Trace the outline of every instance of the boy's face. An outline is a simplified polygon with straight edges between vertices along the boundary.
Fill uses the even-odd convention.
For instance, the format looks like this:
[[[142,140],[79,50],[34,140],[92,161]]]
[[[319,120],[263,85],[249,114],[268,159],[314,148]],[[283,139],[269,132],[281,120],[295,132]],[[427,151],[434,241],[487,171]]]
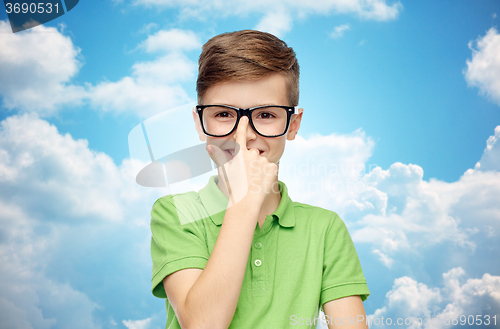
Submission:
[[[285,81],[285,78],[280,74],[276,73],[259,80],[251,81],[232,81],[220,83],[209,88],[206,93],[203,100],[203,104],[220,105],[228,105],[240,108],[249,108],[264,105],[288,105]],[[250,125],[248,125],[246,137],[247,141],[247,149],[255,148],[261,151],[260,155],[266,157],[269,162],[277,163],[281,157],[284,151],[286,140],[294,140],[300,126],[303,110],[301,107],[296,114],[292,115],[288,131],[285,135],[277,137],[264,137],[257,134]],[[207,144],[214,144],[223,150],[229,148],[234,148],[236,130],[230,135],[223,137],[214,137],[205,135],[201,127],[198,115],[193,113],[196,126],[201,141],[207,141]]]

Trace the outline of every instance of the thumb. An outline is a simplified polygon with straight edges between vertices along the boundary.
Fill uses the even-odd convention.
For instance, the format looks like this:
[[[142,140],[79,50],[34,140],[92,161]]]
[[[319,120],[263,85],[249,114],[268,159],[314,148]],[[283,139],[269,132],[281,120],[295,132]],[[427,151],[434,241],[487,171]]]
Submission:
[[[208,144],[206,148],[210,155],[212,159],[219,167],[223,165],[229,161],[229,155],[228,155],[218,147],[212,144]]]

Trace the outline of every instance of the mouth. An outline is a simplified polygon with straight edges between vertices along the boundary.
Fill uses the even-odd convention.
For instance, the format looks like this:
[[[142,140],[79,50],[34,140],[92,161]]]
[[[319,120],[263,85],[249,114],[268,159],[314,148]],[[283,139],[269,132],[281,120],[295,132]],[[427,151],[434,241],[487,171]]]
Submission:
[[[231,160],[232,158],[233,160],[234,156],[235,149],[226,149],[224,150],[230,157]],[[259,155],[262,155],[264,152],[265,151],[259,150]]]
[[[259,149],[258,148],[259,152],[259,156],[260,155],[265,151],[263,151]],[[250,150],[250,148],[247,148],[247,150]]]

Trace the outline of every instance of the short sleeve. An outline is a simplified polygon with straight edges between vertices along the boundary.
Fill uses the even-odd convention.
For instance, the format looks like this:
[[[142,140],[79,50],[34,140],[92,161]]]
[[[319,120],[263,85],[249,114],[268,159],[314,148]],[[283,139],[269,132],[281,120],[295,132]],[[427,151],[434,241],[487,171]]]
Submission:
[[[151,230],[152,234],[151,243],[151,254],[153,266],[152,275],[152,292],[154,296],[161,298],[167,298],[162,281],[168,275],[179,270],[189,268],[198,268],[203,269],[208,261],[209,254],[206,242],[206,235],[203,229],[203,221],[197,221],[181,225],[177,210],[170,195],[157,200],[153,206],[151,213]]]
[[[323,270],[322,289],[320,299],[321,308],[323,311],[323,304],[329,301],[348,296],[359,295],[364,302],[370,294],[355,247],[345,224],[339,216],[335,214],[332,224],[327,229],[325,240],[325,252],[323,266]]]

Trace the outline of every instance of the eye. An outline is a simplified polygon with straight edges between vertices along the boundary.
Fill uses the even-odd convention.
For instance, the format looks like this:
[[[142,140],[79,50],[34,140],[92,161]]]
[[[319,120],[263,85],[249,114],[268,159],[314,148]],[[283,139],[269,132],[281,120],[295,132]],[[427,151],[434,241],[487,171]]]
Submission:
[[[224,112],[220,112],[215,115],[215,117],[219,117],[226,118],[232,117],[232,114],[226,111],[222,111]]]
[[[258,118],[266,119],[270,119],[275,117],[272,113],[266,112],[261,112],[258,116]]]

